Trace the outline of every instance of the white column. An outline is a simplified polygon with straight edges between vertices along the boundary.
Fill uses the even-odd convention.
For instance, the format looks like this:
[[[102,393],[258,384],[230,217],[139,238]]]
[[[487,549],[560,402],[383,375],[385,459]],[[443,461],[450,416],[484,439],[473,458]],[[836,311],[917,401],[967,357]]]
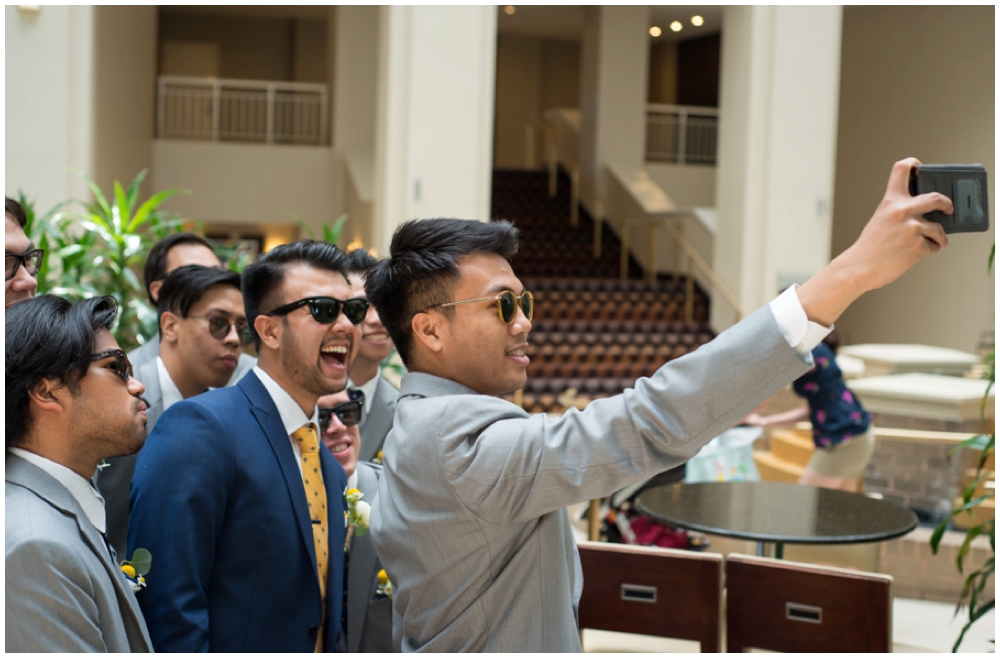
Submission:
[[[581,113],[580,160],[584,173],[592,179],[603,194],[607,196],[607,184],[602,168],[610,163],[626,171],[640,170],[644,165],[645,115],[648,79],[650,7],[646,6],[596,6],[586,8],[582,40]]]
[[[380,8],[372,244],[380,254],[386,254],[393,229],[401,223],[412,218],[444,217],[489,220],[492,168],[493,104],[495,82],[496,8],[492,6],[393,6]]]
[[[723,9],[717,196],[718,225],[714,253],[714,268],[749,313],[771,299],[781,287],[806,280],[829,261],[840,70],[841,7],[735,6]],[[711,323],[719,331],[733,322],[731,309],[722,302],[713,303]]]
[[[45,5],[36,11],[26,11],[14,6],[5,7],[5,46],[6,50],[5,79],[5,193],[14,197],[20,189],[35,202],[37,211],[45,212],[57,203],[73,197],[88,197],[87,188],[72,168],[91,174],[93,166],[94,7]]]

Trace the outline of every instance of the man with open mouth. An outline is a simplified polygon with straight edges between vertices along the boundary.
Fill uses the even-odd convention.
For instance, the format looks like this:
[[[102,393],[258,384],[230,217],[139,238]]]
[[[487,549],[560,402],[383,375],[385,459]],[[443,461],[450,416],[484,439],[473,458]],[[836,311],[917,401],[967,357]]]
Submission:
[[[130,499],[129,548],[145,547],[156,557],[157,578],[151,580],[140,598],[156,651],[297,652],[336,650],[341,629],[345,531],[343,494],[347,480],[343,469],[320,442],[317,399],[346,387],[348,364],[359,347],[358,325],[364,321],[369,302],[352,296],[343,252],[328,243],[304,240],[275,248],[245,269],[243,279],[245,315],[258,352],[258,364],[236,386],[219,389],[179,402],[164,412],[137,461]]]

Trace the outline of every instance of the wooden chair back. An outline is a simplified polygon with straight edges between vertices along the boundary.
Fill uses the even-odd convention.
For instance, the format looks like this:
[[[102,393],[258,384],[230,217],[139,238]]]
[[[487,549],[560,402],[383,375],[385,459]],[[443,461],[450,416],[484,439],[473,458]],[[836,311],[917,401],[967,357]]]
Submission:
[[[743,652],[749,648],[786,652],[890,652],[892,645],[892,576],[744,555],[732,554],[726,557],[727,627],[727,652]]]
[[[580,631],[586,628],[700,641],[702,652],[719,652],[723,555],[661,548],[581,541],[579,549],[584,577],[584,587],[579,610]]]

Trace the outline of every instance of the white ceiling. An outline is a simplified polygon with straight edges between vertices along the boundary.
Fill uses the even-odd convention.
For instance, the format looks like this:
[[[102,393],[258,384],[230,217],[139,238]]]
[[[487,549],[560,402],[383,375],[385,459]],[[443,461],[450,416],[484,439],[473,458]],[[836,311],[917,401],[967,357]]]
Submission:
[[[499,5],[498,10],[498,31],[503,34],[517,34],[556,39],[579,40],[584,20],[585,7],[577,5],[515,5],[515,14],[507,15],[503,10],[506,5]],[[723,5],[651,5],[650,26],[659,26],[664,33],[653,41],[678,41],[705,36],[719,32],[721,28]],[[690,24],[690,17],[700,15],[706,20],[700,28]],[[678,34],[671,31],[668,25],[675,20],[680,21],[684,27]]]

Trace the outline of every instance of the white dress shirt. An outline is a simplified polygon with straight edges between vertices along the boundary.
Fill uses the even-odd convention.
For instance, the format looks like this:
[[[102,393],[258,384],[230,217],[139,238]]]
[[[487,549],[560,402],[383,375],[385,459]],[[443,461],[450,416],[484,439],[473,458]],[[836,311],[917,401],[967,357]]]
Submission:
[[[253,370],[269,394],[276,406],[281,420],[290,441],[300,473],[302,473],[301,449],[297,440],[290,435],[311,421],[319,434],[318,410],[314,406],[311,418],[306,415],[296,401],[272,378],[258,366],[254,366]]]
[[[163,408],[164,411],[177,402],[181,401],[183,397],[181,393],[173,381],[161,357],[157,356],[156,361]]]
[[[799,355],[805,357],[833,330],[834,326],[826,327],[814,322],[809,321],[796,293],[797,284],[788,288],[776,298],[770,302],[770,306],[779,327],[780,331],[787,342]]]
[[[357,385],[348,379],[348,388],[362,391],[364,398],[363,411],[365,418],[369,414],[375,395],[381,375],[381,368],[379,368],[374,376],[363,384]]]
[[[98,531],[102,534],[106,532],[106,521],[105,502],[103,498],[86,479],[70,469],[47,458],[17,447],[9,447],[7,450],[41,469],[62,484],[79,504],[87,518]]]

